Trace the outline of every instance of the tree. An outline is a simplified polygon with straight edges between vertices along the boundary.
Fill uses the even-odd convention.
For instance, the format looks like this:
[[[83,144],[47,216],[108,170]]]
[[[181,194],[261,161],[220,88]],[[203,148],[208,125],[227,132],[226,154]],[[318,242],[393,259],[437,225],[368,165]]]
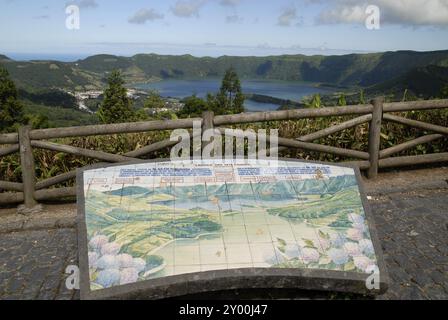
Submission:
[[[216,112],[219,114],[231,114],[240,113],[244,111],[244,96],[242,92],[241,85],[240,81],[237,74],[233,68],[229,68],[226,72],[221,85],[220,91],[217,96],[218,107],[220,112]]]
[[[441,98],[448,98],[448,83],[441,91]]]
[[[163,99],[162,99],[160,95],[157,91],[151,90],[144,104],[144,108],[151,109],[160,109],[165,107],[165,103]]]
[[[347,104],[345,96],[346,95],[342,93],[338,99],[338,106],[346,106]]]
[[[127,95],[127,90],[124,86],[124,81],[120,71],[114,70],[110,75],[108,79],[108,86],[104,93],[104,99],[98,111],[98,115],[101,122],[106,123],[116,123],[134,121],[135,119],[135,112],[134,112],[131,99]]]
[[[320,94],[314,94],[312,98],[308,103],[306,103],[307,108],[321,108],[323,106],[321,101],[321,97]]]
[[[360,98],[359,103],[362,104],[366,104],[365,99],[365,94],[363,89],[361,89],[360,92]]]
[[[7,131],[11,131],[21,124],[23,124],[25,121],[22,104],[18,101],[17,97],[18,95],[16,87],[13,81],[9,77],[8,71],[4,68],[0,66],[0,131],[6,132]]]
[[[200,98],[195,95],[188,97],[183,100],[184,106],[177,114],[178,116],[182,118],[189,117],[200,117],[204,111],[209,110],[211,110],[205,100]]]

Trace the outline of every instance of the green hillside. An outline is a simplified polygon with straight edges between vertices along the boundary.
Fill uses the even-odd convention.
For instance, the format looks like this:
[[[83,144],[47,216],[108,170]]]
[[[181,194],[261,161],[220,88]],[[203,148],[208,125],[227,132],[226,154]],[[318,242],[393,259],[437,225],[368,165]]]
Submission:
[[[397,94],[402,95],[406,89],[409,93],[417,97],[430,98],[436,98],[448,83],[448,67],[445,67],[433,65],[423,67],[415,68],[401,76],[392,79],[373,86],[365,91],[370,95],[381,94],[392,95]]]
[[[19,88],[51,88],[84,89],[101,87],[107,74],[114,69],[119,69],[123,71],[127,83],[145,82],[160,79],[183,79],[217,77],[221,77],[229,67],[234,67],[241,78],[260,79],[308,81],[326,83],[333,85],[369,87],[404,75],[413,70],[431,65],[442,67],[448,67],[448,51],[419,52],[407,51],[364,54],[355,54],[336,56],[318,56],[290,55],[259,57],[241,57],[223,56],[218,58],[204,57],[200,58],[189,55],[175,56],[170,55],[140,54],[130,57],[123,57],[111,55],[95,55],[82,60],[70,63],[51,61],[40,61],[22,62],[11,60],[4,56],[0,56],[0,61],[8,70]]]

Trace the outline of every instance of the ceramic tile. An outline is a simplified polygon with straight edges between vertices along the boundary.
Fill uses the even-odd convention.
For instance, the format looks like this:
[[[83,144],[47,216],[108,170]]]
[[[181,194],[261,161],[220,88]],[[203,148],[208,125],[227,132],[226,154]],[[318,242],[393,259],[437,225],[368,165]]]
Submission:
[[[115,270],[120,271],[120,277],[130,277],[129,267],[139,273],[137,281],[195,272],[241,268],[308,268],[341,271],[346,269],[365,274],[367,266],[376,264],[376,258],[353,170],[334,166],[282,161],[274,165],[261,161],[239,164],[195,161],[197,162],[155,163],[119,166],[86,171],[84,184],[86,223],[88,239],[89,265],[92,275],[91,284],[95,290],[120,285]]]

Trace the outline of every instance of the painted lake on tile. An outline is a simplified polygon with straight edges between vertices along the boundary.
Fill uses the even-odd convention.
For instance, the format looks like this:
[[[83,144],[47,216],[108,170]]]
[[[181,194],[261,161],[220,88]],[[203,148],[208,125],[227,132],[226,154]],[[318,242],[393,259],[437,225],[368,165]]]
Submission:
[[[354,171],[350,168],[306,163],[279,161],[275,167],[264,161],[248,164],[181,162],[165,162],[120,166],[84,171],[85,214],[88,238],[90,280],[92,290],[174,275],[206,271],[242,268],[308,268],[365,273],[370,273],[377,263]]]

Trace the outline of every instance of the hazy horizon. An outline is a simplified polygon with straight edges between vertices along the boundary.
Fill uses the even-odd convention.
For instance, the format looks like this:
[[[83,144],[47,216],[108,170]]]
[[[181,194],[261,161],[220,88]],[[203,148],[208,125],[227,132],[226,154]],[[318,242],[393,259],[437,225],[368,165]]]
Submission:
[[[29,1],[19,0],[0,0],[0,52],[11,55],[50,58],[57,57],[80,57],[103,53],[125,56],[131,56],[139,52],[154,52],[158,54],[205,56],[261,56],[290,54],[321,55],[333,55],[404,50],[423,51],[443,50],[448,48],[448,0],[410,0],[406,1],[366,0],[357,1],[349,0],[334,1],[326,0],[282,0],[276,1],[256,0],[169,0],[165,1],[73,0],[60,1],[54,0]],[[367,23],[372,16],[369,9],[373,5],[378,11],[378,28],[368,28]],[[77,24],[70,26],[73,7],[77,8]]]

